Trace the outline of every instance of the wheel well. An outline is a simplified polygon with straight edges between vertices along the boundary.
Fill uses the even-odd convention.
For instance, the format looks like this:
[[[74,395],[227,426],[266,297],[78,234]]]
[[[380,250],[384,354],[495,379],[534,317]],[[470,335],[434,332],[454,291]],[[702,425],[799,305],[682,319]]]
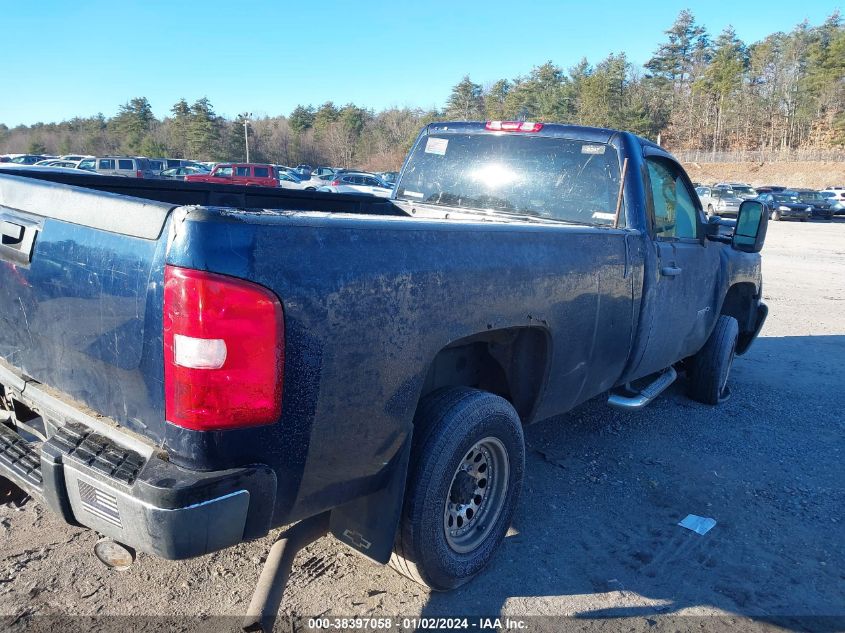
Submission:
[[[753,283],[747,282],[742,282],[731,286],[727,293],[721,309],[721,314],[734,317],[737,321],[739,325],[740,332],[746,332],[753,331],[755,327],[756,312],[755,308],[756,304],[756,289]]]
[[[455,341],[438,352],[430,365],[421,394],[421,398],[439,388],[450,386],[469,386],[494,393],[510,401],[524,422],[531,421],[546,375],[549,357],[550,341],[546,330],[536,327],[516,327],[483,332]]]

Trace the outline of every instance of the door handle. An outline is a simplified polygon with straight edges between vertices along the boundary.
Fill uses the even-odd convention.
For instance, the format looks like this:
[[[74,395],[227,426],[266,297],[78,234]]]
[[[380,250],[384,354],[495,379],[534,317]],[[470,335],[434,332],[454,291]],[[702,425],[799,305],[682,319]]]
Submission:
[[[30,263],[35,239],[39,227],[23,224],[19,224],[4,219],[0,224],[0,258],[25,265]]]
[[[672,277],[680,275],[682,271],[681,267],[673,266],[666,266],[661,268],[661,275],[666,276]]]

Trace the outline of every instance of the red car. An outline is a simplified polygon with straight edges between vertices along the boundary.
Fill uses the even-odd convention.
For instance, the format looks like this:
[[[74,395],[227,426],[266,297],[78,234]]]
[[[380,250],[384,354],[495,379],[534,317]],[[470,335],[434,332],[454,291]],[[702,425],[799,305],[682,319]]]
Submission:
[[[215,166],[211,174],[198,174],[185,176],[185,180],[191,182],[202,182],[219,183],[255,186],[278,187],[279,183],[275,169],[272,165],[266,164],[242,163],[234,164],[222,163]]]

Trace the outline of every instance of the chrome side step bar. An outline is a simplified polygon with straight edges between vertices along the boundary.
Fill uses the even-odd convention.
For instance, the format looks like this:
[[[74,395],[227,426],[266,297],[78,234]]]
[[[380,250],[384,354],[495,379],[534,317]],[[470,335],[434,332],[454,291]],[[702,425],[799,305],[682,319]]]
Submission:
[[[649,384],[637,393],[629,396],[618,393],[611,394],[608,399],[608,405],[618,409],[629,410],[633,410],[643,408],[672,384],[677,379],[677,371],[672,367],[670,367],[660,374]]]

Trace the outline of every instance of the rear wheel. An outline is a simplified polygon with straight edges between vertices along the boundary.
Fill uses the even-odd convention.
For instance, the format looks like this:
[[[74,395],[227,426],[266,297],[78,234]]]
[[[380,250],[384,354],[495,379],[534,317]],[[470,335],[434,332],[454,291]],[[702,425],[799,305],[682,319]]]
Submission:
[[[735,354],[739,331],[736,319],[723,314],[719,318],[713,331],[705,344],[699,352],[689,359],[687,364],[689,385],[688,394],[691,398],[700,402],[713,405],[726,401],[730,395],[728,380]]]
[[[508,529],[520,492],[524,468],[525,451],[520,419],[511,404],[499,396],[474,389],[460,387],[442,389],[428,396],[421,402],[415,420],[414,439],[402,517],[391,560],[391,567],[413,580],[434,590],[448,590],[466,583],[490,562]]]
[[[778,210],[774,210],[771,215],[771,219],[774,221],[780,221],[781,219],[781,215],[779,211]]]

